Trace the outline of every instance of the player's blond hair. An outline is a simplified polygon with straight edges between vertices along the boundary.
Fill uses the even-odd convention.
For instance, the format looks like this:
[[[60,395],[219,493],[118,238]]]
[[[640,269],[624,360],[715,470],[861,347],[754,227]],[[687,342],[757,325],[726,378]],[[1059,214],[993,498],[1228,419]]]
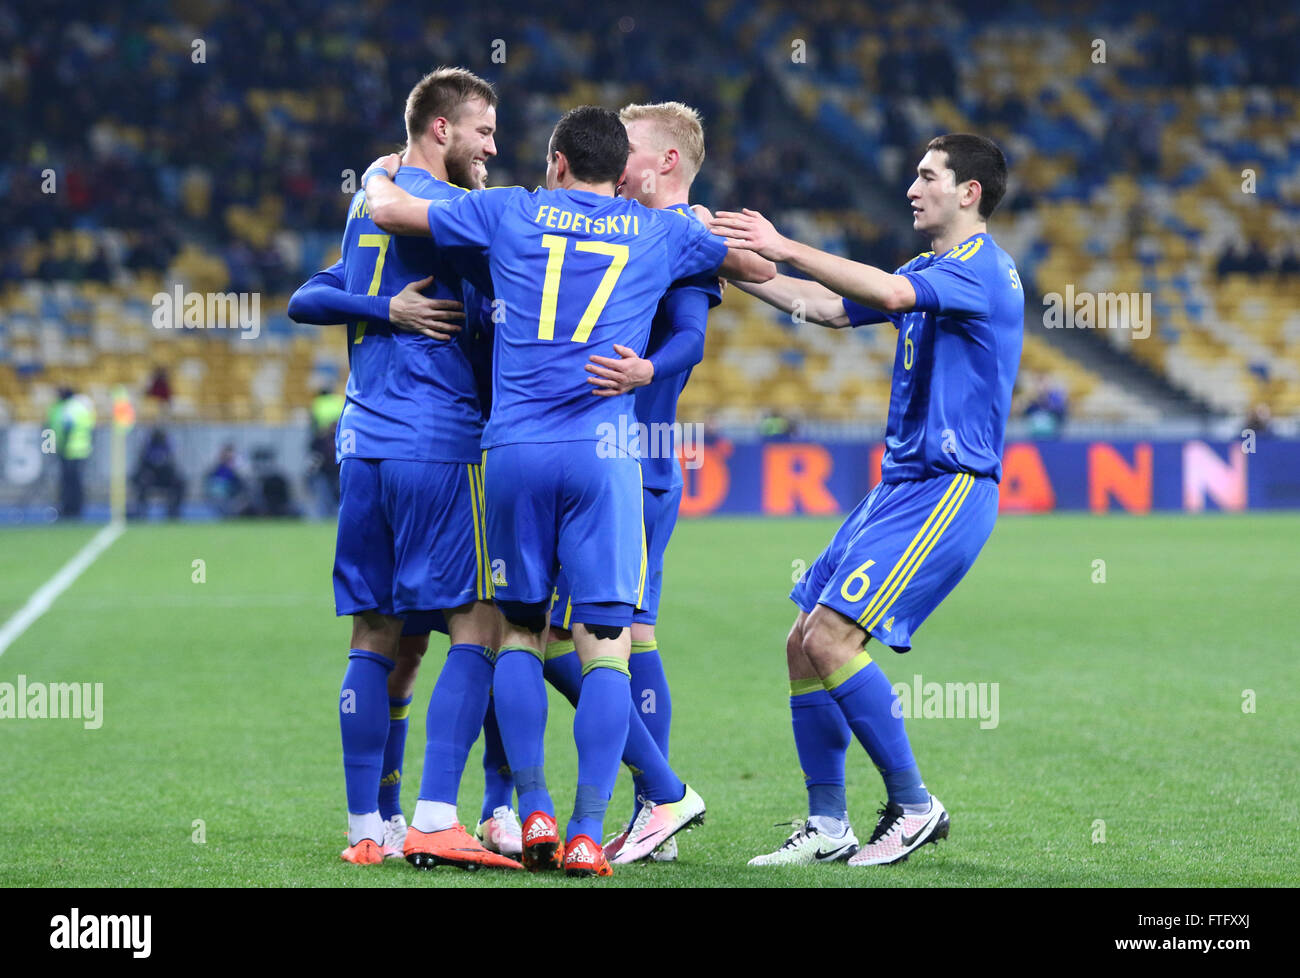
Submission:
[[[413,88],[406,101],[405,114],[408,140],[413,141],[423,134],[429,123],[442,116],[455,123],[464,104],[475,99],[481,99],[494,108],[498,103],[498,96],[491,84],[468,70],[456,67],[441,67],[425,75]]]
[[[693,179],[701,167],[705,157],[704,137],[700,113],[695,109],[676,100],[654,104],[629,104],[620,110],[619,117],[624,124],[641,121],[650,121],[663,141],[663,148],[674,148],[678,150],[681,160],[686,164],[688,180]]]

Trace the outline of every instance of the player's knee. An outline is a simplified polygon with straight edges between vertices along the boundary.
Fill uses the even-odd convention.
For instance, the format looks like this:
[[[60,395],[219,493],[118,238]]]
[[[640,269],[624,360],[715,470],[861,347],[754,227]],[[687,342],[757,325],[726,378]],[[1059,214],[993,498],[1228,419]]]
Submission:
[[[415,635],[404,635],[400,638],[398,646],[398,661],[406,660],[413,661],[418,665],[419,660],[423,657],[428,647],[429,637],[427,633]]]
[[[534,635],[546,630],[549,607],[547,602],[536,603],[502,600],[498,600],[497,604],[506,620],[513,626]]]
[[[812,665],[819,675],[824,676],[834,670],[838,644],[829,629],[810,620],[805,623],[799,643],[799,649],[804,659]]]
[[[803,621],[797,621],[792,627],[787,637],[786,648],[787,662],[792,665],[802,662],[806,659],[803,650]]]

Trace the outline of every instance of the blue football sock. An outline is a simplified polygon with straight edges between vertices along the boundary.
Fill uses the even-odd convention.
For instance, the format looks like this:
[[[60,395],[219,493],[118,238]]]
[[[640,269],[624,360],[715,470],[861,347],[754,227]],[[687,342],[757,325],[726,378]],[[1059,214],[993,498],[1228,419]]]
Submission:
[[[348,810],[356,815],[376,811],[385,744],[389,730],[387,680],[395,665],[394,661],[378,653],[352,648],[340,691],[339,713]]]
[[[481,816],[480,821],[487,821],[498,806],[511,807],[514,785],[496,717],[494,698],[489,697],[488,706],[483,725],[484,743],[483,763],[485,784]]]
[[[818,679],[806,680],[792,680],[790,686],[790,706],[795,744],[808,795],[809,815],[845,819],[847,815],[845,780],[846,754],[852,735],[842,710]]]
[[[481,730],[493,681],[492,650],[479,645],[457,644],[451,646],[431,696],[426,719],[426,745],[419,799],[455,805],[467,757]]]
[[[409,713],[412,697],[398,698],[389,696],[389,727],[384,752],[378,802],[381,817],[386,821],[401,812],[400,795],[404,753],[409,724]]]
[[[851,729],[884,777],[889,802],[900,804],[925,804],[930,797],[921,779],[907,737],[901,712],[895,710],[896,695],[884,674],[865,651],[825,680],[826,688],[839,706]]]
[[[627,738],[622,757],[632,771],[637,791],[657,802],[673,802],[681,799],[685,792],[685,785],[671,768],[648,729],[636,704],[631,702],[629,710]],[[583,668],[571,642],[565,643],[556,642],[548,646],[545,673],[547,681],[576,705],[584,682],[582,674]]]
[[[582,666],[572,640],[548,642],[545,654],[544,679],[549,683],[576,707],[582,683]]]
[[[622,754],[623,759],[631,769],[638,792],[645,797],[657,803],[676,802],[685,795],[685,785],[673,770],[650,734],[639,710],[633,704],[630,710],[626,741]]]
[[[598,843],[602,840],[604,814],[616,780],[623,746],[626,741],[630,714],[630,682],[626,662],[615,656],[603,656],[592,659],[584,666],[581,692],[575,713],[573,729],[578,756],[578,783],[574,810],[566,832],[566,845],[579,835],[586,835]]]
[[[499,729],[519,798],[519,814],[523,820],[537,810],[554,816],[554,805],[548,790],[544,773],[544,741],[548,706],[541,654],[536,650],[518,647],[504,647],[498,654],[493,690]]]
[[[661,754],[666,760],[669,755],[669,741],[672,711],[672,701],[656,640],[632,641],[629,664],[633,705]],[[634,794],[651,797],[643,780],[634,777]],[[634,797],[633,819],[636,813],[636,806]]]

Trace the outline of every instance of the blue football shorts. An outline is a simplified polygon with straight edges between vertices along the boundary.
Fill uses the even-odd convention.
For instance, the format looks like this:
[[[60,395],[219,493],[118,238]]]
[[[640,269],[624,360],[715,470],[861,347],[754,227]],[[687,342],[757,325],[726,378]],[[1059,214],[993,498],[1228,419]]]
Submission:
[[[791,591],[790,597],[803,612],[810,612],[819,604],[832,608],[858,624],[869,635],[900,652],[909,650],[914,632],[969,570],[991,533],[998,511],[998,485],[991,479],[958,472],[920,481],[878,484],[846,519],[832,540]]]
[[[371,610],[407,619],[403,634],[421,634],[430,630],[447,631],[441,612],[491,597],[490,570],[487,561],[481,466],[474,464],[432,461],[382,460],[347,457],[339,468],[341,493],[334,574],[336,614],[347,615]]]
[[[547,606],[551,600],[560,567],[564,566],[573,606],[611,605],[626,606],[627,621],[597,615],[584,623],[630,624],[631,610],[641,602],[647,573],[639,461],[634,458],[601,458],[595,441],[510,444],[487,449],[484,462],[488,548],[494,572],[494,595],[499,601]]]
[[[643,516],[647,550],[647,567],[644,593],[640,605],[634,613],[633,622],[652,625],[656,623],[662,593],[664,560],[667,546],[676,525],[682,492],[682,486],[669,489],[643,488]],[[554,600],[551,612],[551,625],[558,628],[571,629],[572,602],[565,570],[561,567],[554,590]]]

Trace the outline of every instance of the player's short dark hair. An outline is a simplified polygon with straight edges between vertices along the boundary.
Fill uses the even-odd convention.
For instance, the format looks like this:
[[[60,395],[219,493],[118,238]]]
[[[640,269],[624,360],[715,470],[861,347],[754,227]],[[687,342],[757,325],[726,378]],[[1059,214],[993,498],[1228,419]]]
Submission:
[[[578,180],[590,183],[617,182],[626,170],[629,153],[629,143],[625,127],[616,111],[589,105],[575,108],[565,113],[558,122],[551,137],[550,153],[563,152],[571,171]]]
[[[455,123],[464,104],[475,99],[481,99],[494,108],[498,103],[498,96],[492,84],[463,68],[451,67],[440,67],[425,75],[413,88],[406,102],[405,117],[408,139],[413,140],[419,137],[433,120],[442,116]]]
[[[949,168],[953,170],[958,184],[974,179],[980,183],[982,191],[979,207],[979,215],[985,219],[990,217],[1005,194],[1007,179],[1007,167],[1005,157],[997,145],[985,137],[966,133],[940,135],[928,143],[927,150],[942,151],[946,153]]]

